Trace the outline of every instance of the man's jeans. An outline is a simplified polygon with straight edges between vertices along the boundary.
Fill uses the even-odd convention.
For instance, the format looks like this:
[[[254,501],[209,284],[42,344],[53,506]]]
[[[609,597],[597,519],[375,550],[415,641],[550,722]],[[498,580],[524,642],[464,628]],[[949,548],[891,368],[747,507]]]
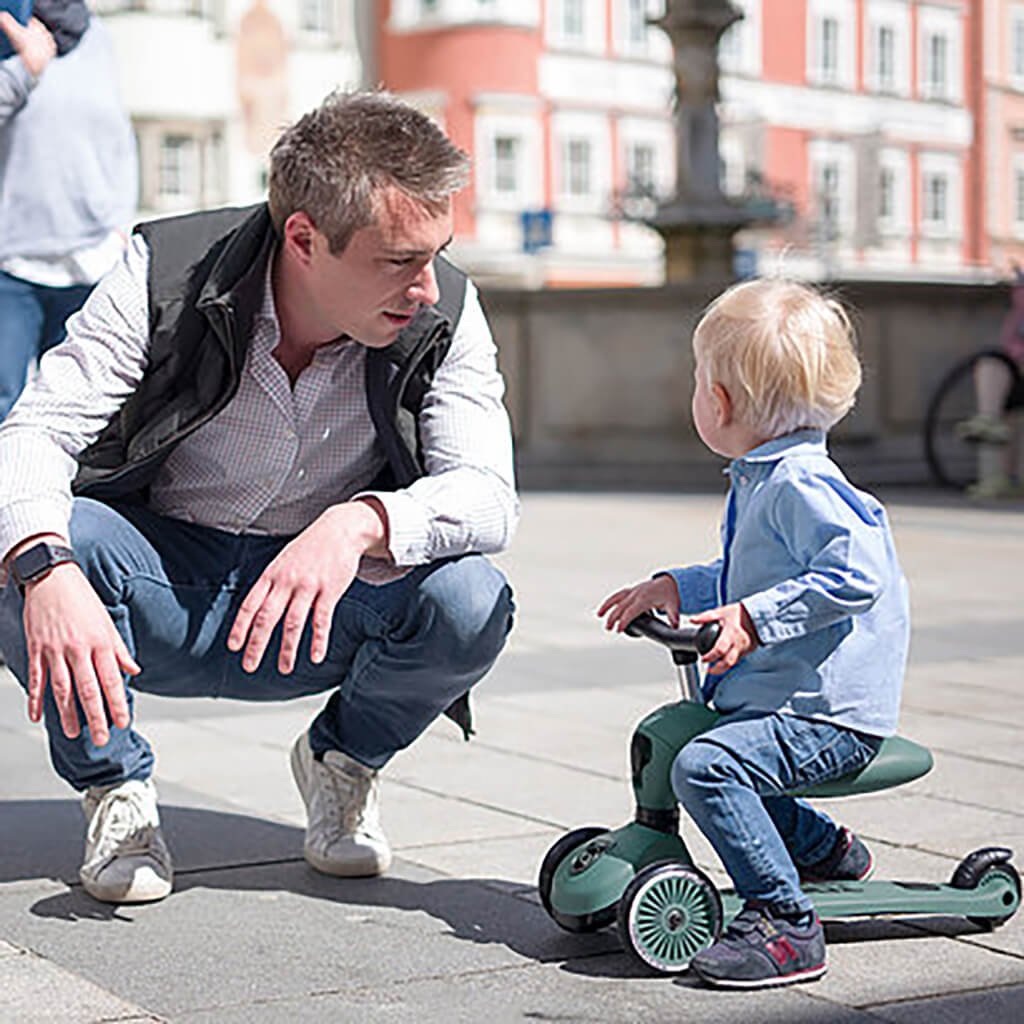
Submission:
[[[469,555],[425,565],[386,585],[374,586],[355,580],[335,609],[327,657],[318,665],[310,661],[311,624],[308,620],[294,670],[286,676],[277,670],[281,630],[279,622],[257,671],[251,675],[241,668],[242,653],[227,650],[226,639],[242,598],[289,538],[233,534],[156,515],[138,506],[110,506],[83,497],[74,501],[70,537],[79,562],[142,670],[130,685],[145,692],[169,696],[231,698],[256,701],[283,700],[330,691],[326,705],[311,723],[310,738],[314,753],[337,749],[375,769],[418,737],[435,718],[486,673],[501,651],[512,620],[512,593],[504,577],[480,555]],[[132,729],[111,729],[111,740],[101,748],[91,744],[79,704],[82,735],[74,740],[65,737],[48,687],[44,711],[53,764],[58,774],[77,789],[150,777],[154,757],[146,740]],[[0,595],[0,650],[23,685],[27,678],[21,596],[10,583]]]
[[[743,899],[775,905],[782,913],[804,913],[812,908],[812,900],[801,891],[796,865],[810,865],[830,855],[838,827],[825,815],[801,800],[779,794],[839,777],[865,765],[877,752],[882,740],[824,722],[776,713],[753,716],[738,714],[721,719],[714,727],[690,741],[680,752],[672,767],[673,790],[691,818],[711,843]]]
[[[29,366],[41,355],[64,339],[66,319],[81,307],[92,290],[93,285],[74,285],[66,287],[52,287],[35,284],[0,271],[0,421],[5,417],[23,390]]]

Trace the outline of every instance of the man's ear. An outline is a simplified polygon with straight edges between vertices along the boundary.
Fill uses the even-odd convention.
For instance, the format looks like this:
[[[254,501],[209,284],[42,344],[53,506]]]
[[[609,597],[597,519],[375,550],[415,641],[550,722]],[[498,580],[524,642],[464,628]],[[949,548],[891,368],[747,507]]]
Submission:
[[[298,259],[300,263],[307,265],[311,261],[317,232],[316,226],[305,212],[300,210],[295,212],[288,217],[283,226],[284,246],[292,257]]]
[[[721,383],[716,382],[712,384],[711,393],[713,406],[716,418],[716,423],[719,428],[727,427],[733,420],[733,404],[728,391]]]

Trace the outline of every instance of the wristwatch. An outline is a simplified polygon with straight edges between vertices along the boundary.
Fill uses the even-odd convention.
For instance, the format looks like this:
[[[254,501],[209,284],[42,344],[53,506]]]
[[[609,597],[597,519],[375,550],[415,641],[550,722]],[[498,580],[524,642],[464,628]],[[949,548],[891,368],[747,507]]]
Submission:
[[[26,584],[42,578],[57,565],[75,560],[73,551],[68,546],[42,541],[26,549],[12,559],[10,565],[10,575],[22,591]]]

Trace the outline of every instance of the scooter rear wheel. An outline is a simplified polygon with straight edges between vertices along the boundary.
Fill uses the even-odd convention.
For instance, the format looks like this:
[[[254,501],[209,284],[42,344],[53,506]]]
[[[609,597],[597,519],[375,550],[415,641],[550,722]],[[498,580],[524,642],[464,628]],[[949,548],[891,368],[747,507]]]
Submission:
[[[687,969],[693,956],[717,940],[721,934],[723,922],[722,900],[713,882],[697,868],[679,861],[669,860],[655,863],[638,872],[628,885],[619,902],[618,926],[623,945],[632,958],[647,969],[666,974],[677,974]]]

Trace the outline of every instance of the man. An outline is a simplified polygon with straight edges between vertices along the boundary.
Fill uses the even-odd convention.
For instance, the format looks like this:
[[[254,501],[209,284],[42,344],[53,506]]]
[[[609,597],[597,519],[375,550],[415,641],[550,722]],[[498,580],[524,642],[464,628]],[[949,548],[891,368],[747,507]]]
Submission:
[[[391,854],[378,818],[378,771],[491,668],[511,624],[511,594],[505,579],[480,554],[505,546],[517,521],[510,436],[494,345],[473,286],[439,255],[452,235],[452,196],[467,180],[467,159],[427,117],[384,93],[333,94],[284,133],[271,153],[269,203],[252,209],[212,211],[141,225],[124,257],[68,325],[69,339],[42,359],[39,376],[0,431],[0,544],[11,579],[0,597],[0,649],[27,689],[30,719],[45,717],[54,768],[83,794],[88,827],[81,882],[94,897],[115,903],[160,899],[171,889],[172,867],[160,830],[149,745],[131,726],[131,686],[159,694],[267,700],[330,692],[326,705],[292,749],[291,767],[309,813],[304,856],[315,869],[335,875],[372,875],[387,869]]]
[[[116,62],[110,38],[82,0],[34,0],[34,15],[25,26],[0,9],[0,43],[9,42],[13,54],[0,62],[0,374],[0,420],[22,392],[28,370],[41,354],[63,340],[65,319],[81,306],[97,280],[114,265],[124,248],[124,229],[132,217],[137,189],[136,148],[128,118],[120,102]],[[0,7],[11,7],[11,0],[0,0]]]

